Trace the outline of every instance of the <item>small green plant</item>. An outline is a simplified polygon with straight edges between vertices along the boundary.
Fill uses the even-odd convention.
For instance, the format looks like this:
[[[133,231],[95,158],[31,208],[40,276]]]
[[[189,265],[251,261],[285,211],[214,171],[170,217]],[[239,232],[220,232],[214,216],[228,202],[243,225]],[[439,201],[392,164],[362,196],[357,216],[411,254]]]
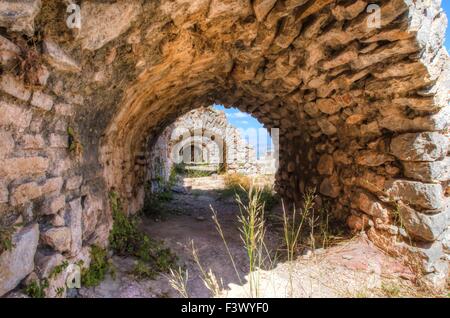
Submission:
[[[109,237],[110,245],[114,252],[120,256],[133,256],[144,262],[148,263],[155,271],[164,272],[168,272],[171,267],[177,262],[177,257],[168,248],[164,248],[162,243],[153,240],[146,234],[139,229],[140,220],[137,216],[127,217],[122,211],[120,200],[117,194],[113,192],[110,196],[111,207],[113,212],[113,227]]]
[[[69,265],[70,264],[66,261],[63,261],[61,264],[54,267],[49,276],[49,278],[54,278],[56,277],[64,271]]]
[[[65,289],[64,287],[57,287],[55,291],[56,291],[56,296],[58,297],[62,297],[64,295]]]
[[[156,277],[157,273],[153,270],[144,262],[140,260],[138,260],[131,274],[137,278],[140,279],[153,279]]]
[[[13,248],[13,244],[12,237],[15,231],[15,227],[10,227],[2,226],[0,223],[0,253],[1,255],[4,251],[8,251]]]
[[[72,127],[68,127],[67,129],[68,139],[68,149],[71,154],[78,158],[83,154],[83,147],[80,141],[80,139],[78,135]]]
[[[30,282],[27,287],[26,285],[25,292],[29,297],[34,298],[45,298],[46,294],[45,290],[49,287],[49,283],[47,279],[40,280],[42,281],[35,280],[31,282]]]
[[[91,251],[91,262],[89,268],[82,269],[81,277],[81,281],[83,286],[88,287],[94,287],[99,285],[105,278],[108,273],[111,269],[111,264],[107,256],[107,251],[97,246],[92,246]]]

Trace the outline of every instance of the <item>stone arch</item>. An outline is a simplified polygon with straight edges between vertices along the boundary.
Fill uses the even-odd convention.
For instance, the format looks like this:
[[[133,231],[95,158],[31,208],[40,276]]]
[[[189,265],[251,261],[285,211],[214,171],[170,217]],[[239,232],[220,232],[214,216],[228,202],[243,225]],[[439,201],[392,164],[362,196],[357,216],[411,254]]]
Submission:
[[[346,218],[353,229],[367,231],[370,239],[383,248],[400,256],[413,252],[421,257],[426,278],[437,285],[444,283],[449,268],[443,250],[450,215],[449,164],[449,55],[443,46],[446,18],[438,1],[382,0],[262,0],[132,1],[113,2],[81,1],[83,23],[80,30],[66,28],[65,4],[54,1],[23,0],[17,2],[1,1],[10,10],[23,10],[16,18],[0,16],[2,59],[0,118],[2,147],[0,153],[4,163],[0,168],[1,211],[12,211],[15,216],[28,212],[41,218],[27,218],[21,236],[32,241],[30,255],[51,249],[51,257],[63,257],[75,262],[91,244],[106,244],[111,220],[107,196],[111,189],[120,195],[127,210],[132,213],[141,207],[150,154],[148,147],[175,119],[191,110],[216,103],[235,107],[254,116],[268,128],[280,128],[280,168],[276,178],[278,192],[289,199],[298,200],[306,186],[314,186],[330,202],[334,212]],[[0,296],[10,290],[32,270],[32,260],[27,261],[28,267],[9,276],[0,290]],[[375,26],[366,6],[372,3],[380,7],[380,24]],[[19,57],[33,68],[11,69]],[[71,238],[57,245],[52,239],[55,233]],[[14,267],[3,254],[0,264]],[[396,214],[402,215],[403,227],[395,223]],[[67,215],[66,221],[60,219],[63,210]],[[38,246],[36,238],[40,234],[42,243]]]

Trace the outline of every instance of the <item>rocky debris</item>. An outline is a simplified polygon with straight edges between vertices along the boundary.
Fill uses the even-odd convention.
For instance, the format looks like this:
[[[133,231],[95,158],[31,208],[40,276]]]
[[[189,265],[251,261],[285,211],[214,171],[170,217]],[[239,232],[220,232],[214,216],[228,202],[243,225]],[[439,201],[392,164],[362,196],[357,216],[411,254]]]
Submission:
[[[29,274],[34,270],[34,258],[38,244],[39,236],[39,226],[36,224],[24,228],[14,235],[12,241],[14,246],[12,250],[4,252],[0,255],[0,296],[2,296],[13,289]]]
[[[14,32],[22,32],[31,37],[34,33],[34,20],[41,8],[41,0],[17,0],[13,1],[3,0],[0,3],[0,26],[5,27],[10,30]]]

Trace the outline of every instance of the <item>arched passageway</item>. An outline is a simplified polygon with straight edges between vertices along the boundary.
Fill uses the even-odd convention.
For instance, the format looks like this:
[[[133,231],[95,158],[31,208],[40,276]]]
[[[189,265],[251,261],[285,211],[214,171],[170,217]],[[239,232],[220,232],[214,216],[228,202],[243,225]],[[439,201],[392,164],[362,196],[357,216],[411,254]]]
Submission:
[[[12,211],[15,216],[31,211],[34,217],[26,219],[27,233],[44,238],[38,249],[51,250],[68,259],[80,258],[85,247],[95,244],[106,244],[111,221],[107,195],[112,189],[119,194],[127,211],[132,214],[142,207],[150,157],[149,147],[176,118],[204,105],[221,104],[235,107],[254,116],[268,128],[280,128],[280,167],[276,177],[278,194],[295,201],[308,186],[314,186],[331,205],[333,213],[347,219],[352,228],[367,230],[370,239],[385,250],[398,255],[419,254],[427,278],[437,284],[445,280],[449,263],[443,259],[443,243],[449,220],[449,106],[448,102],[449,58],[443,44],[446,17],[440,8],[440,1],[378,0],[234,0],[81,2],[82,25],[80,30],[66,27],[66,5],[60,1],[19,1],[15,10],[25,10],[21,20],[0,18],[3,44],[31,64],[33,56],[42,57],[33,68],[14,69],[6,68],[15,55],[3,55],[2,96],[0,107],[4,165],[0,166],[2,211]],[[55,229],[71,239],[57,246],[51,239]],[[2,295],[18,283],[17,276],[9,275],[8,285],[0,290]],[[398,213],[403,221],[401,226],[395,223]],[[67,214],[66,221],[60,221],[62,210]]]

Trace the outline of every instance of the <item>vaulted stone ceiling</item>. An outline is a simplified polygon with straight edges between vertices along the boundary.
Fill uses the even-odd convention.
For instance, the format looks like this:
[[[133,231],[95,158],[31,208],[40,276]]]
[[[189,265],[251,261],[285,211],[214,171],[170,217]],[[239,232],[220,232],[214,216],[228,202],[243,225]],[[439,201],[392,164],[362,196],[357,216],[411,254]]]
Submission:
[[[444,234],[448,226],[450,209],[449,170],[449,56],[443,45],[447,20],[437,1],[387,0],[239,0],[81,1],[81,29],[67,28],[67,1],[20,0],[15,2],[0,1],[1,50],[2,70],[0,120],[3,130],[1,155],[7,164],[0,167],[2,210],[26,211],[52,216],[38,220],[46,245],[67,257],[76,257],[90,244],[105,243],[111,219],[107,199],[108,190],[117,190],[130,214],[140,208],[149,162],[148,144],[179,116],[195,108],[217,103],[235,107],[254,116],[268,128],[280,128],[280,167],[277,177],[277,190],[282,195],[297,201],[307,186],[314,186],[331,205],[334,213],[346,219],[354,230],[365,229],[376,244],[393,253],[405,255],[414,250],[424,263],[425,274],[431,282],[442,282],[449,264],[442,259]],[[67,230],[71,236],[70,243],[55,246],[54,236]],[[83,153],[76,156],[66,150],[67,138],[65,127],[70,127],[69,142]],[[57,218],[63,209],[74,219],[67,224]],[[370,8],[370,4],[380,7],[379,23]],[[405,229],[394,222],[399,212]],[[19,55],[21,68],[11,67]]]

